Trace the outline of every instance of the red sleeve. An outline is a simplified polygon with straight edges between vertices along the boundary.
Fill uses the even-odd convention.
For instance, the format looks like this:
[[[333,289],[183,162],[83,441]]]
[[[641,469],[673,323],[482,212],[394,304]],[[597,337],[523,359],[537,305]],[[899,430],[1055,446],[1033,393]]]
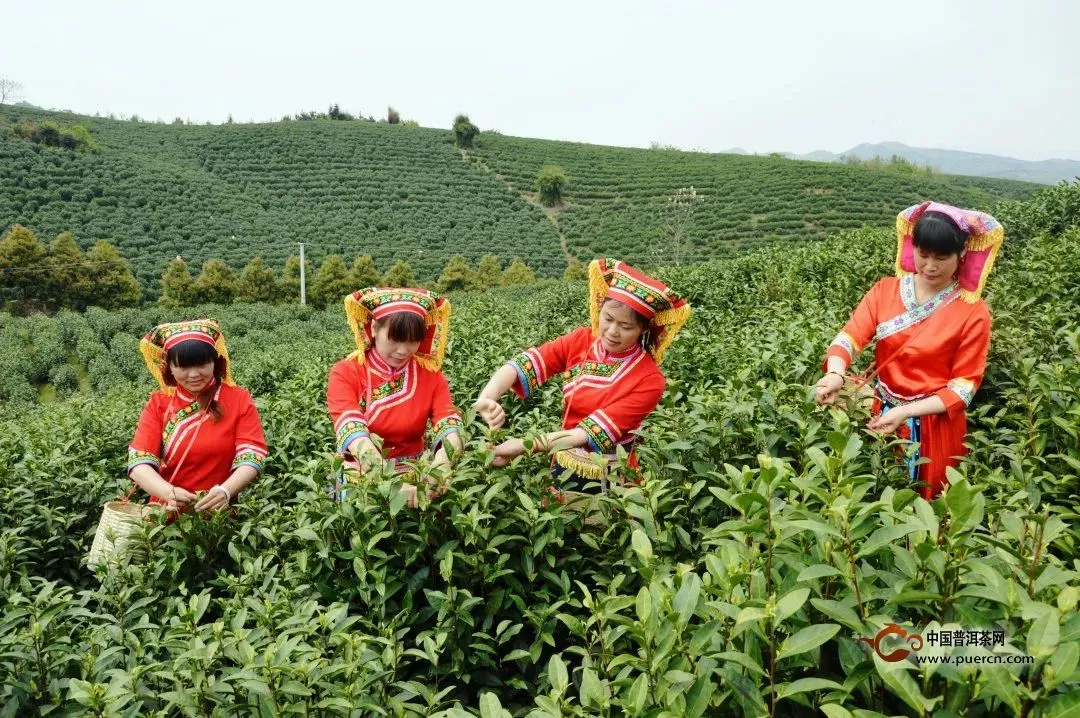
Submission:
[[[948,416],[953,417],[964,412],[972,400],[975,392],[981,384],[985,371],[991,331],[991,321],[989,312],[984,302],[980,301],[980,306],[974,311],[965,324],[959,345],[954,356],[952,368],[952,377],[945,387],[934,393],[944,402]]]
[[[827,351],[823,369],[827,369],[828,358],[834,356],[841,358],[845,364],[845,368],[850,366],[853,360],[874,337],[879,323],[878,316],[878,306],[882,292],[891,284],[885,280],[881,280],[865,294],[841,332],[835,338]]]
[[[135,436],[127,449],[127,472],[131,473],[135,466],[145,463],[151,465],[156,470],[161,467],[161,432],[164,427],[168,396],[162,392],[153,392],[143,408],[143,413],[138,416],[138,423],[135,427]]]
[[[267,454],[267,445],[258,411],[249,393],[241,389],[240,413],[238,417],[235,432],[235,452],[232,469],[245,465],[253,466],[257,471],[262,472]]]
[[[153,392],[150,396],[140,415],[133,440],[129,445],[127,469],[129,473],[136,465],[145,464],[153,466],[156,471],[161,465],[162,435],[164,420],[164,414],[167,407],[168,396],[161,392]]]
[[[552,376],[566,370],[569,359],[576,351],[587,346],[593,339],[590,327],[582,327],[543,344],[528,349],[509,361],[518,373],[518,379],[512,388],[520,398],[528,398]]]
[[[632,432],[638,429],[643,421],[657,406],[663,394],[666,382],[662,375],[658,373],[639,383],[635,389],[619,399],[596,410],[579,422],[578,426],[588,434],[590,447],[594,450],[604,453],[614,453],[617,444],[632,438]]]
[[[369,435],[368,428],[359,404],[365,389],[362,378],[362,373],[356,370],[357,365],[353,359],[344,359],[334,365],[329,376],[327,394],[328,409],[334,425],[338,453],[344,453],[351,442],[359,437]]]
[[[442,372],[436,372],[432,401],[430,419],[432,426],[433,440],[431,446],[436,451],[445,438],[451,434],[459,433],[463,422],[459,410],[453,403],[447,379]]]

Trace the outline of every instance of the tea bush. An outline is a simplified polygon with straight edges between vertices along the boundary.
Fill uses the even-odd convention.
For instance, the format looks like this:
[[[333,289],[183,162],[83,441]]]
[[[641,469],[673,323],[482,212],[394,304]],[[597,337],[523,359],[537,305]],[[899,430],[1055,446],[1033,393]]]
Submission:
[[[819,409],[808,400],[826,346],[864,290],[890,269],[895,243],[888,231],[862,229],[794,249],[764,249],[733,260],[675,269],[665,275],[693,301],[696,312],[665,361],[669,390],[645,429],[642,485],[614,489],[596,503],[599,525],[549,498],[550,474],[542,457],[525,457],[502,469],[489,468],[488,432],[469,414],[469,439],[446,495],[410,510],[396,493],[396,476],[375,473],[340,505],[326,496],[325,485],[338,466],[323,398],[328,367],[351,348],[341,312],[251,305],[0,320],[3,341],[35,348],[31,372],[4,374],[5,413],[0,422],[0,713],[84,715],[689,716],[1067,716],[1080,711],[1080,571],[1075,508],[1080,485],[1080,333],[1077,327],[1080,229],[1074,226],[1007,246],[986,292],[995,321],[988,375],[970,411],[970,451],[946,496],[929,502],[916,495],[896,467],[893,443],[868,432],[859,406]],[[150,325],[187,314],[217,316],[225,325],[240,382],[254,391],[272,448],[267,471],[241,498],[234,515],[148,523],[138,544],[142,560],[88,571],[83,562],[103,501],[125,492],[124,451],[150,384],[122,357]],[[454,297],[453,341],[445,368],[459,403],[466,406],[492,370],[515,351],[585,321],[582,284],[554,283]],[[1006,636],[994,655],[1032,657],[1030,665],[887,662],[860,642],[893,622],[923,634],[993,628]],[[41,373],[63,375],[73,352],[94,383],[50,404],[23,398]],[[519,432],[552,428],[560,414],[558,388],[551,385],[534,405],[506,401],[511,428]],[[990,648],[966,645],[954,655],[987,656]]]

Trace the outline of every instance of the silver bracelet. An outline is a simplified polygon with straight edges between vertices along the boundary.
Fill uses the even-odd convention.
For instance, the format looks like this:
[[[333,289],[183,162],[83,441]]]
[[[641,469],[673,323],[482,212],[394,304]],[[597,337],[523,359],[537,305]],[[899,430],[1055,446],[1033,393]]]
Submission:
[[[231,495],[229,491],[224,486],[219,484],[220,485],[215,485],[211,487],[210,491],[218,490],[222,492],[226,497],[227,503],[231,501]]]

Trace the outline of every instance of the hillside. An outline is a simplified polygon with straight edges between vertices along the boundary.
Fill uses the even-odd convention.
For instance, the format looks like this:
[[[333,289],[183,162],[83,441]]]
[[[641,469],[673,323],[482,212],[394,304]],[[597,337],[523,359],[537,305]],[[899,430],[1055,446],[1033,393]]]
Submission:
[[[701,197],[689,235],[693,260],[702,260],[777,241],[820,237],[835,230],[857,228],[866,224],[884,226],[893,223],[897,210],[931,197],[968,206],[990,206],[997,198],[1025,198],[1040,188],[1032,184],[966,177],[903,176],[855,168],[780,158],[621,148],[565,142],[551,142],[486,134],[477,139],[476,163],[502,177],[516,189],[529,192],[542,165],[560,165],[570,177],[569,206],[557,213],[558,223],[573,253],[584,259],[618,249],[618,255],[645,263],[662,237],[663,206],[678,188],[692,186]]]
[[[766,158],[639,150],[482,135],[474,152],[463,158],[447,131],[360,122],[325,121],[206,126],[153,124],[4,107],[0,119],[0,229],[21,222],[47,241],[63,230],[73,230],[85,249],[96,238],[109,238],[131,262],[144,288],[153,293],[168,261],[179,254],[196,267],[208,258],[219,257],[239,269],[257,254],[279,269],[301,241],[315,263],[329,253],[372,254],[383,271],[397,257],[408,260],[420,278],[434,278],[452,255],[460,253],[474,263],[487,251],[508,260],[520,254],[542,276],[559,276],[567,264],[560,232],[575,255],[616,254],[641,263],[662,235],[659,209],[676,189],[693,185],[703,198],[688,234],[696,261],[779,239],[816,237],[834,229],[890,223],[898,208],[929,197],[983,208],[1002,198],[1025,198],[1036,189],[1035,185],[967,178],[898,177],[861,169]],[[48,120],[64,125],[83,123],[100,146],[99,153],[44,147],[14,135],[18,122]],[[571,177],[570,206],[550,216],[527,197],[539,168],[548,162],[563,166]]]

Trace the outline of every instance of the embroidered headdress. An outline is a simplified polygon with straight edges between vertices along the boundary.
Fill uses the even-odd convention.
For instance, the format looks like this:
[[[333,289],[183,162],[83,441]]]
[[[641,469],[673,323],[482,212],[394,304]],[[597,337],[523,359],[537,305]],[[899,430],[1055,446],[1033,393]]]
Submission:
[[[926,211],[939,212],[949,217],[968,237],[957,271],[957,276],[961,297],[971,304],[979,299],[1004,239],[1004,228],[995,218],[983,212],[927,201],[903,210],[897,217],[897,246],[896,273],[901,277],[915,272],[914,227]]]
[[[608,258],[592,260],[589,266],[589,304],[591,324],[594,336],[599,334],[600,309],[607,298],[613,299],[625,304],[649,319],[652,340],[648,349],[658,365],[675,336],[689,318],[692,310],[687,301],[661,282],[620,261]]]
[[[349,295],[344,300],[346,315],[356,343],[357,351],[349,356],[361,364],[366,361],[366,353],[373,341],[372,322],[398,312],[407,312],[415,314],[424,320],[426,327],[425,335],[415,355],[421,367],[438,372],[443,362],[447,348],[451,307],[449,299],[424,289],[408,288],[387,288],[369,287]]]
[[[214,348],[217,353],[225,362],[225,375],[222,380],[225,384],[234,385],[231,373],[231,365],[224,336],[218,323],[210,318],[180,322],[160,324],[144,336],[140,342],[140,351],[150,372],[164,392],[171,394],[175,392],[175,386],[166,385],[165,378],[167,355],[170,349],[182,342],[191,340],[205,343]]]

